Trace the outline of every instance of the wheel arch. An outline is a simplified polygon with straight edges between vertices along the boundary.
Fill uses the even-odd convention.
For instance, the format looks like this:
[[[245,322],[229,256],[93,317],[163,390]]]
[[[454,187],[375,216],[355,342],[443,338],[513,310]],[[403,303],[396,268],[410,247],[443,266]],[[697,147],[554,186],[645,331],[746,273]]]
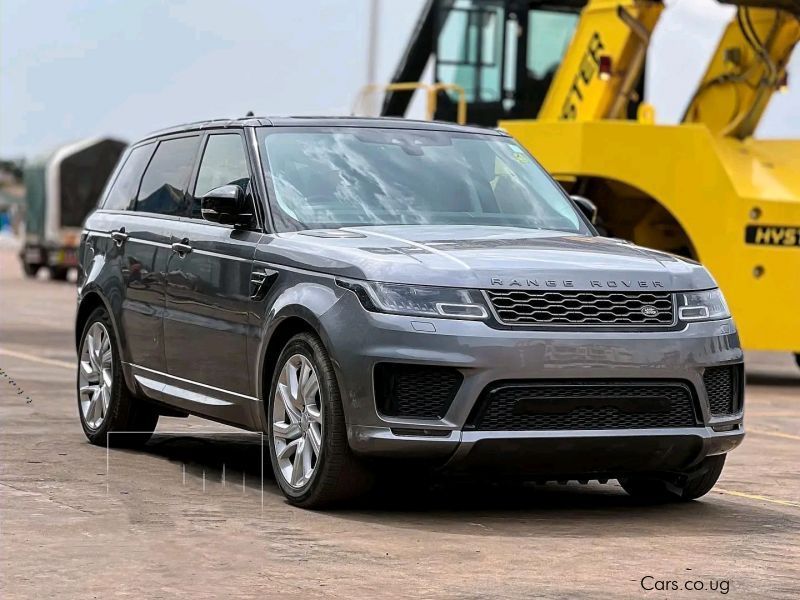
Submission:
[[[326,350],[335,362],[330,337],[322,323],[322,318],[337,303],[339,296],[332,281],[312,282],[287,278],[280,289],[276,289],[271,303],[263,305],[264,314],[258,346],[253,354],[258,357],[255,372],[257,378],[256,392],[265,403],[268,397],[267,387],[271,379],[275,361],[282,347],[291,336],[304,331],[312,333],[320,338]]]
[[[104,308],[112,318],[111,321],[114,328],[115,337],[119,342],[119,337],[116,323],[113,318],[113,314],[108,303],[98,291],[93,290],[84,294],[79,303],[76,314],[75,321],[75,343],[76,351],[80,350],[81,337],[87,321],[92,312],[98,308]]]
[[[98,308],[104,308],[109,316],[117,346],[118,355],[124,364],[122,369],[127,387],[132,392],[136,387],[130,370],[126,365],[127,354],[125,353],[122,333],[118,324],[110,301],[96,288],[91,288],[90,290],[84,291],[79,301],[75,319],[75,343],[76,353],[80,352],[81,337],[89,316]]]
[[[277,322],[272,330],[261,354],[259,369],[260,377],[259,388],[264,402],[266,402],[272,377],[277,359],[286,343],[295,335],[306,332],[319,336],[318,329],[307,316],[301,316],[297,314],[292,314],[284,317]]]

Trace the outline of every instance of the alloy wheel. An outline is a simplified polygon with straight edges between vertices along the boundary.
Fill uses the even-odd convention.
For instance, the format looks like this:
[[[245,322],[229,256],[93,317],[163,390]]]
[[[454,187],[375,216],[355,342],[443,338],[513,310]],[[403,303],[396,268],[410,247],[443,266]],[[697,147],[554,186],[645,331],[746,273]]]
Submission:
[[[273,443],[275,454],[281,475],[288,484],[294,488],[300,488],[309,482],[319,461],[323,437],[322,404],[318,377],[313,365],[306,357],[300,354],[295,354],[286,361],[281,369],[275,392],[272,423]]]
[[[83,341],[80,357],[79,372],[79,393],[81,410],[84,421],[89,429],[96,430],[100,428],[108,414],[111,397],[113,380],[113,357],[110,336],[105,326],[99,322],[95,322],[90,327]]]

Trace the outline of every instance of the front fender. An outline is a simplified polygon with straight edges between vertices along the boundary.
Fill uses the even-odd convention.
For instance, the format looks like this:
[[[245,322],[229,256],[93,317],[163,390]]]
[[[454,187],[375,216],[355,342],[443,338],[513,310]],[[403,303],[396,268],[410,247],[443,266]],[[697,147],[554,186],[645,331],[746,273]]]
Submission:
[[[294,273],[285,273],[279,275],[275,288],[259,306],[254,307],[253,320],[254,337],[252,347],[253,354],[256,358],[253,378],[255,383],[254,395],[264,402],[274,366],[268,363],[276,358],[286,340],[296,333],[303,330],[312,330],[319,336],[328,352],[335,367],[337,365],[335,348],[331,341],[330,333],[324,323],[324,317],[336,304],[345,291],[335,286],[334,278],[300,276]]]

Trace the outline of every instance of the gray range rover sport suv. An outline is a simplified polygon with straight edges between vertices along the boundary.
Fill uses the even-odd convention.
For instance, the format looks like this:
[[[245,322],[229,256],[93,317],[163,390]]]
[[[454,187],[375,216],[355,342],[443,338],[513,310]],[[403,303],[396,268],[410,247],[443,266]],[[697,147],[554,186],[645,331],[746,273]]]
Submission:
[[[652,500],[691,500],[708,492],[719,478],[726,454],[743,440],[743,352],[724,299],[707,270],[692,261],[598,236],[591,223],[591,203],[567,196],[525,149],[501,131],[393,119],[249,118],[189,124],[151,135],[133,144],[123,155],[96,211],[88,217],[82,239],[76,331],[78,408],[82,427],[92,444],[132,445],[146,442],[160,417],[195,415],[265,434],[276,482],[292,504],[317,508],[361,494],[388,462],[418,465],[422,469],[522,480],[617,479],[628,493]]]

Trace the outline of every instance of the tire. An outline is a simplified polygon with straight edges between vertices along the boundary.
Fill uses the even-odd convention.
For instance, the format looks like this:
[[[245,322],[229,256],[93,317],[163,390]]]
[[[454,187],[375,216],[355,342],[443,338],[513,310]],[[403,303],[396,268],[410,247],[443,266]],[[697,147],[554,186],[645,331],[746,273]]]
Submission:
[[[689,472],[662,476],[622,478],[618,480],[620,484],[627,493],[635,498],[650,502],[659,503],[689,501],[702,497],[714,487],[720,476],[724,466],[726,454],[707,456],[699,466]]]
[[[50,279],[57,281],[67,281],[69,272],[69,268],[59,267],[50,267]]]
[[[158,412],[151,406],[131,394],[125,383],[117,344],[110,318],[105,308],[97,308],[89,316],[83,330],[79,347],[77,382],[78,413],[86,437],[92,444],[117,447],[134,447],[142,445],[150,438],[158,422]],[[100,355],[90,359],[90,345],[99,345],[101,349]]]
[[[22,264],[23,271],[26,277],[35,278],[42,265],[38,264],[34,264],[23,261]]]
[[[291,337],[279,355],[271,381],[267,411],[269,454],[276,480],[288,502],[299,507],[317,509],[348,501],[366,492],[372,484],[372,477],[368,470],[350,449],[338,382],[329,355],[318,337],[309,333],[302,333]],[[285,383],[291,383],[291,372],[295,373],[296,380],[308,382],[303,386],[296,384],[294,398]]]
[[[794,356],[794,358],[798,367],[800,367],[800,353],[795,353]]]

